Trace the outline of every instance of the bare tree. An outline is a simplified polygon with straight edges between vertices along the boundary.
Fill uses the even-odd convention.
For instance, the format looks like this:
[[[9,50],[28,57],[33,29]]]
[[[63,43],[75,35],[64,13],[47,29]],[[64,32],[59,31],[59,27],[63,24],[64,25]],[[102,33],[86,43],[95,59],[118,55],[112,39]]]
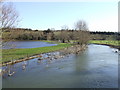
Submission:
[[[1,27],[3,32],[6,28],[13,28],[15,25],[16,27],[16,25],[18,21],[18,14],[16,10],[15,9],[15,8],[12,3],[8,2],[4,3],[6,2],[2,2],[4,1],[2,0],[0,2],[0,7],[1,13],[0,20],[1,24],[0,29]]]
[[[66,25],[62,25],[64,26],[61,26],[61,30],[68,30],[70,28]]]
[[[87,31],[88,29],[87,23],[83,20],[78,20],[76,24],[75,22],[75,29],[78,30]]]
[[[18,14],[16,10],[15,9],[14,5],[10,2],[5,2],[4,0],[0,0],[0,13],[1,11],[0,15],[1,13],[0,18],[0,24],[1,22],[0,27],[0,35],[1,37],[0,38],[2,41],[0,45],[4,46],[4,45],[8,44],[6,42],[8,39],[8,37],[6,41],[5,37],[3,41],[2,38],[3,33],[8,30],[12,30],[13,29],[9,29],[15,27],[17,25],[18,21]],[[10,31],[9,31],[9,33],[12,33]],[[6,34],[4,34],[4,35],[8,35]],[[8,34],[10,35],[12,34],[10,34]]]
[[[81,20],[77,21],[77,23],[75,25],[75,29],[77,30],[74,34],[76,37],[76,39],[78,43],[79,44],[84,45],[82,44],[87,44],[88,40],[89,42],[90,36],[89,38],[90,35],[89,34],[88,27],[85,21]]]

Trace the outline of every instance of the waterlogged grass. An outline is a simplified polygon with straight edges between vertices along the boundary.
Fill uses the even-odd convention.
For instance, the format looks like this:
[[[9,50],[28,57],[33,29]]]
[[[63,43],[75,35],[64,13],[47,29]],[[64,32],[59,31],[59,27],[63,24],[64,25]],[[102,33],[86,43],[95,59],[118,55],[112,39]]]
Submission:
[[[105,44],[109,45],[120,46],[120,41],[108,40],[92,40],[90,41],[89,42],[89,43],[100,44]]]
[[[2,54],[2,62],[4,62],[16,59],[25,58],[25,57],[34,55],[44,53],[56,51],[67,47],[71,46],[71,44],[65,43],[59,43],[58,45],[54,46],[45,47],[33,48],[19,49],[3,49]]]

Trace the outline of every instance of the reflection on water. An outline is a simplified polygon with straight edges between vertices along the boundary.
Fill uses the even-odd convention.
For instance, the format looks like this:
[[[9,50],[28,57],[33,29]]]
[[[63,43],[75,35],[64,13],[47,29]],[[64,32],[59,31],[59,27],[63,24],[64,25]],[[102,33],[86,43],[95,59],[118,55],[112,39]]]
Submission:
[[[35,48],[40,47],[53,46],[58,44],[53,44],[45,42],[37,41],[12,41],[14,42],[9,42],[5,44],[5,46],[1,49],[5,49],[18,48]]]
[[[21,62],[17,64],[14,65],[15,71],[16,72],[13,76],[9,77],[3,77],[3,87],[11,88],[9,87],[16,88],[23,88],[27,87],[32,88],[51,88],[49,87],[56,88],[66,88],[64,87],[71,88],[117,88],[118,86],[118,54],[113,52],[111,48],[107,46],[90,44],[88,47],[88,49],[82,53],[81,53],[78,55],[72,54],[66,56],[66,57],[55,59],[51,59],[53,60],[48,59],[40,60],[40,62],[37,58],[25,62]],[[22,64],[23,64],[26,63],[26,68],[24,71],[22,68]],[[59,51],[58,54],[60,54]]]

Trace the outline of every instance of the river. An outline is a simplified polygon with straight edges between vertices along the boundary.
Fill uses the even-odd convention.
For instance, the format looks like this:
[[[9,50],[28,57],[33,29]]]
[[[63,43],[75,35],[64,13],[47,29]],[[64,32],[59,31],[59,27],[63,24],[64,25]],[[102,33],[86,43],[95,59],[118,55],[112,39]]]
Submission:
[[[25,70],[22,70],[22,66],[21,65],[23,62],[13,65],[16,71],[14,75],[10,77],[5,76],[4,78],[3,76],[2,84],[3,88],[118,88],[118,54],[112,51],[114,50],[114,49],[107,46],[91,44],[88,47],[85,51],[80,53],[79,55],[71,54],[63,58],[57,59],[51,61],[45,60],[40,61],[42,62],[38,62],[37,58],[35,59],[29,60],[25,63],[27,63],[27,66]]]

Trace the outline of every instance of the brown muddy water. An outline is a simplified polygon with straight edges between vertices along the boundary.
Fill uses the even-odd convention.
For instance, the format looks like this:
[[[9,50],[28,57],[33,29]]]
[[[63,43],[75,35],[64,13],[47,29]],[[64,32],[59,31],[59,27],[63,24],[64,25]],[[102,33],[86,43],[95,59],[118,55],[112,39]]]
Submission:
[[[49,60],[47,59],[39,61],[38,62],[38,58],[33,59],[23,62],[18,63],[11,66],[11,71],[13,71],[16,73],[12,76],[8,77],[7,75],[3,75],[2,80],[2,87],[5,88],[118,88],[118,54],[114,52],[115,49],[108,47],[109,46],[90,44],[88,47],[85,51],[77,55],[73,54],[68,55],[62,58]],[[25,62],[26,63],[26,67],[23,71],[22,66]],[[7,67],[2,67],[5,68]]]

